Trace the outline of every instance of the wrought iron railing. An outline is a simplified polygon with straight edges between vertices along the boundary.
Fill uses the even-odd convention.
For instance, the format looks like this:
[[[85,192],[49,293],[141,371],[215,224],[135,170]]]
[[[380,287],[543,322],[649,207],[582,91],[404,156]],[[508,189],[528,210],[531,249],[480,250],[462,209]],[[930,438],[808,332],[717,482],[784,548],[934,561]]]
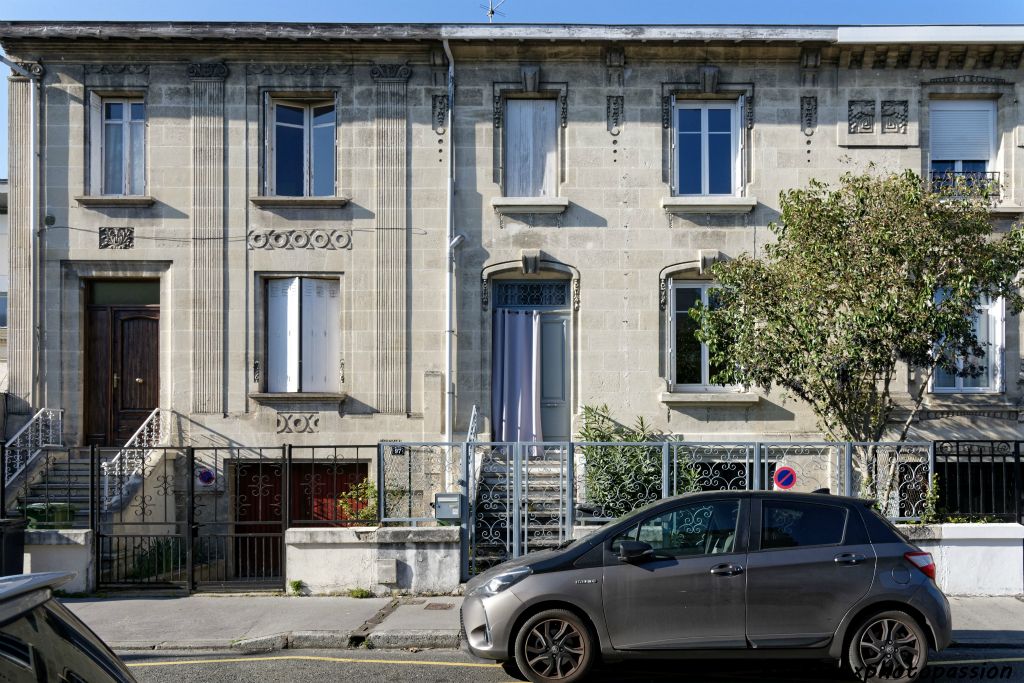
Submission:
[[[991,197],[1000,197],[1000,172],[964,171],[931,171],[930,176],[931,187],[935,191],[944,191],[951,192],[956,195],[971,196],[987,193]]]
[[[968,520],[980,518],[1024,523],[1024,442],[1012,440],[976,440],[970,441],[936,441],[935,450],[939,513]]]
[[[117,507],[144,476],[145,465],[150,456],[155,453],[154,448],[162,444],[165,434],[163,414],[160,408],[155,408],[136,431],[112,459],[101,464],[101,469],[103,480],[103,494],[102,507],[104,511]]]
[[[63,411],[59,409],[43,408],[10,439],[5,443],[4,485],[9,485],[26,470],[45,446],[62,446],[62,423]]]

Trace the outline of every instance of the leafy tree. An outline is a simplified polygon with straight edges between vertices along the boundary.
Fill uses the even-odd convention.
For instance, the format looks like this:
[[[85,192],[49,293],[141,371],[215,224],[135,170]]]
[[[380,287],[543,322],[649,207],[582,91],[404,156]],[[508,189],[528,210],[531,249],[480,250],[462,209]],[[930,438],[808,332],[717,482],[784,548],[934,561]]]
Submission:
[[[1024,231],[1019,227],[994,235],[988,211],[995,188],[951,180],[930,187],[911,171],[899,174],[845,174],[835,189],[813,180],[808,187],[780,194],[781,218],[770,226],[777,239],[758,260],[748,255],[714,265],[712,272],[722,287],[713,306],[690,311],[699,324],[698,337],[708,345],[712,367],[720,368],[712,381],[769,389],[775,384],[808,404],[819,419],[819,428],[835,440],[876,441],[890,435],[904,441],[936,367],[966,378],[982,374],[986,350],[973,329],[972,316],[980,296],[1003,297],[1008,310],[1017,314],[1024,304],[1020,291],[1024,261]],[[915,374],[909,397],[892,395],[902,363]],[[909,414],[896,421],[898,407],[909,406]]]

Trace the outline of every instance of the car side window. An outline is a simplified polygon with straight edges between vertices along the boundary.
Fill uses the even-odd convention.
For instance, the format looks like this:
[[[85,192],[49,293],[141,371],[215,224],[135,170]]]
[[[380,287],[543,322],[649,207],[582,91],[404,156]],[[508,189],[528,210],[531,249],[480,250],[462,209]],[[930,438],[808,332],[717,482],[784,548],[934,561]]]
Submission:
[[[615,537],[612,543],[612,552],[618,552],[618,543],[623,540],[634,540],[648,543],[659,556],[681,557],[728,553],[734,550],[736,542],[739,506],[739,500],[727,501],[710,501],[683,506],[649,518]]]
[[[761,549],[789,548],[798,547],[836,545],[842,542],[846,523],[847,512],[845,508],[811,503],[765,500],[762,503]]]

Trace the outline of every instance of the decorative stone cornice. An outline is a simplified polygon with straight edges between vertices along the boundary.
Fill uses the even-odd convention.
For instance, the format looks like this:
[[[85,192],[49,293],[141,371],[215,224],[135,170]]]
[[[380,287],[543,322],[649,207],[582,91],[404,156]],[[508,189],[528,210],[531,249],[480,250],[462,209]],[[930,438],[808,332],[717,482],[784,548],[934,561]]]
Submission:
[[[275,230],[253,230],[248,233],[247,240],[249,250],[300,249],[317,249],[330,250],[351,249],[351,232],[344,230],[308,229]]]
[[[276,63],[272,64],[260,63],[246,64],[246,73],[258,75],[262,74],[271,75],[312,76],[320,76],[340,74],[346,74],[351,72],[351,65],[339,65],[319,63],[286,64]]]
[[[930,79],[924,82],[927,85],[964,84],[997,85],[1012,86],[1013,84],[1005,79],[997,77],[982,76],[970,74],[963,74],[961,75],[942,77]]]
[[[190,79],[223,79],[227,78],[229,71],[225,63],[221,62],[213,63],[192,63],[187,66],[187,74]]]
[[[148,75],[150,71],[150,64],[116,63],[118,64],[84,64],[84,72],[88,74],[115,75]]]
[[[371,78],[376,82],[407,82],[411,76],[411,66],[407,63],[399,63],[397,64],[373,64],[371,67]]]

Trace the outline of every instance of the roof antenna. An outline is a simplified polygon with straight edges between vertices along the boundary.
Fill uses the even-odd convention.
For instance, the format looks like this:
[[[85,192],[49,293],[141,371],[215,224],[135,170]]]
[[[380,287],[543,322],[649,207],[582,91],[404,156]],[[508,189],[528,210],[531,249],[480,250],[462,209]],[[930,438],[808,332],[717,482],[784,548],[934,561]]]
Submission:
[[[506,0],[500,0],[496,3],[492,0],[488,0],[488,5],[479,5],[480,8],[485,10],[489,23],[493,23],[493,19],[495,15],[504,17],[505,13],[498,10],[498,8],[506,2]]]

